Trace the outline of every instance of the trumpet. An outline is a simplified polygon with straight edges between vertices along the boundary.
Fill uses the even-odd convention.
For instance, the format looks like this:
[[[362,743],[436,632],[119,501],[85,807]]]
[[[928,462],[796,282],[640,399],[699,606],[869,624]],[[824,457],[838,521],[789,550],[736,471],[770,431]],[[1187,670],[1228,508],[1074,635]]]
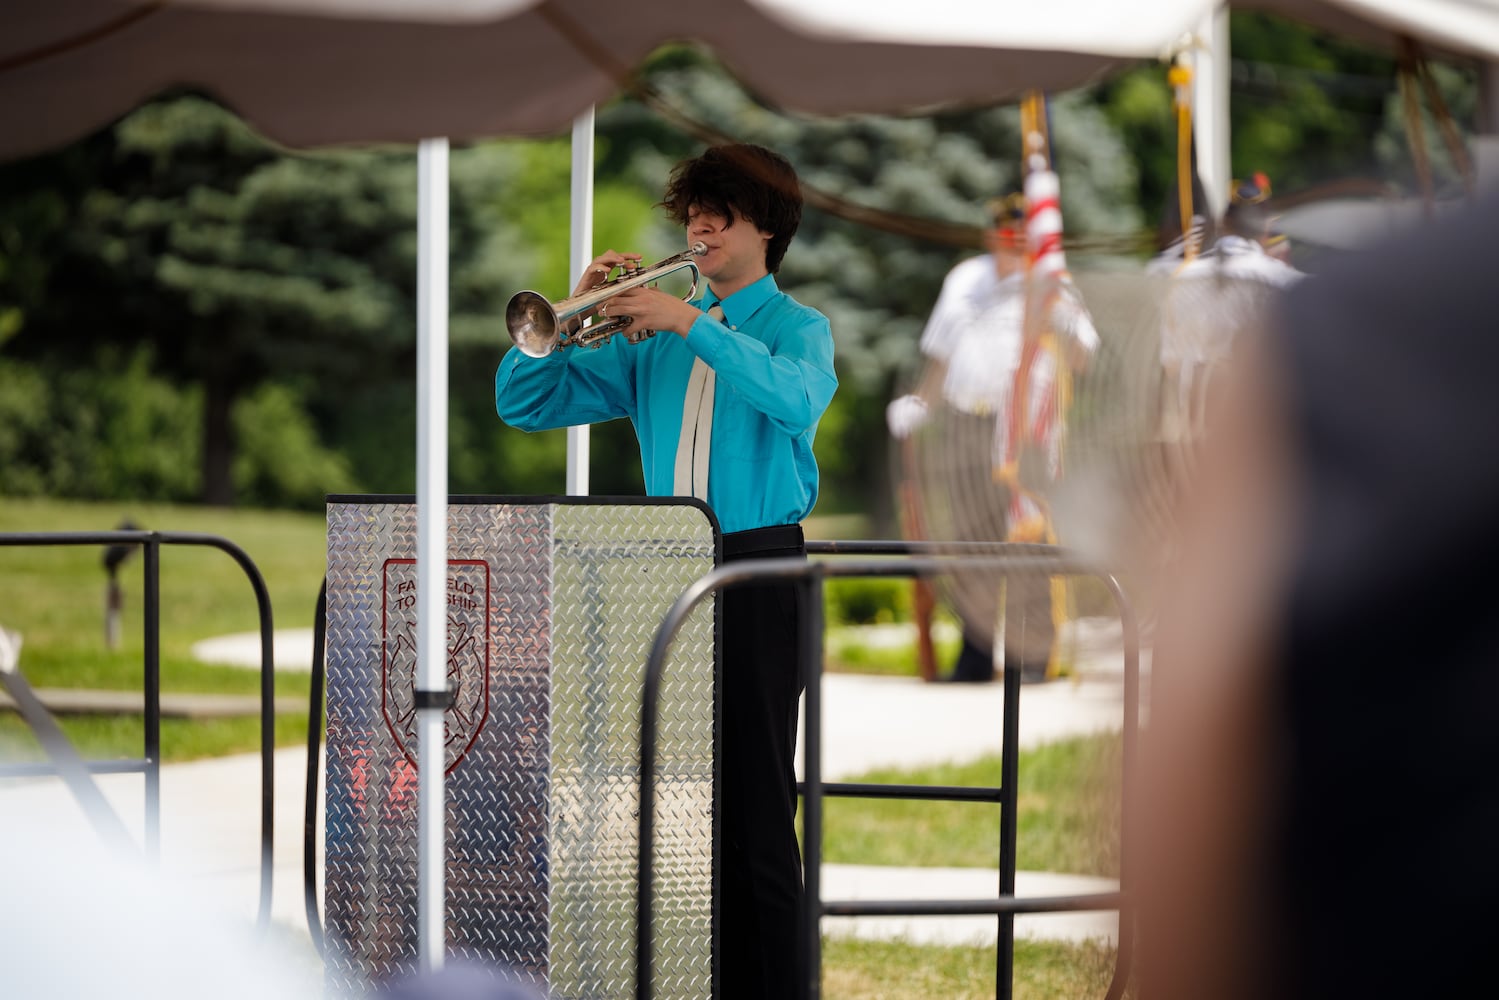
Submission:
[[[688,250],[647,267],[629,271],[584,293],[553,303],[537,292],[526,290],[515,293],[507,305],[505,316],[507,330],[516,347],[528,356],[540,358],[569,346],[598,347],[633,322],[627,316],[574,328],[573,320],[589,314],[620,292],[654,282],[679,270],[691,270],[691,287],[682,300],[687,301],[695,296],[700,274],[694,259],[708,252],[705,243],[695,241]],[[624,333],[630,343],[638,343],[654,335],[655,330],[637,330]]]

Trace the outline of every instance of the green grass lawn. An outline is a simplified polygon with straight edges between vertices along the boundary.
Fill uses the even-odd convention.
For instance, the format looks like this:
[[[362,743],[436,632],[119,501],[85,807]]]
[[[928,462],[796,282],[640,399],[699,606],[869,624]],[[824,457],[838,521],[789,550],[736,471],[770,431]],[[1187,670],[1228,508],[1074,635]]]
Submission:
[[[871,641],[872,630],[855,626],[830,626],[826,636],[824,667],[826,673],[853,673],[886,676],[918,677],[916,638],[901,642]],[[939,673],[946,674],[956,660],[961,646],[961,637],[955,624],[943,623],[951,626],[934,628],[933,647]]]
[[[1120,737],[1112,734],[1069,739],[1020,753],[1017,850],[1020,869],[1118,877]],[[998,866],[999,808],[996,804],[839,798],[824,798],[824,861],[851,864],[994,868]],[[852,782],[979,787],[1000,787],[1002,762],[996,754],[970,763],[908,770],[880,770],[851,778]]]
[[[1119,865],[1119,736],[1104,735],[1066,740],[1025,752],[1019,757],[1018,862],[1022,869],[1117,877]],[[998,868],[999,808],[991,804],[910,802],[835,798],[825,800],[824,860],[831,863]],[[995,949],[991,947],[944,947],[824,937],[822,994],[830,1000],[908,1000],[912,998],[992,998],[995,994]],[[1102,942],[1072,943],[1020,940],[1015,949],[1014,996],[1018,998],[1103,997],[1112,978],[1116,949]],[[997,787],[1000,783],[1000,758],[991,756],[969,764],[906,770],[883,770],[854,777],[853,782],[956,785]]]
[[[823,939],[822,996],[828,1000],[989,1000],[996,996],[996,950],[991,947],[917,946],[901,942],[865,941],[839,937]],[[1098,941],[1079,944],[1021,939],[1015,943],[1013,993],[1016,1000],[1050,1000],[1104,997],[1113,974],[1115,949]]]
[[[0,547],[0,624],[23,635],[22,671],[35,687],[83,687],[141,691],[141,559],[135,556],[123,569],[124,629],[120,649],[106,650],[103,635],[104,575],[99,547]],[[279,627],[310,627],[325,563],[325,522],[322,515],[161,506],[0,499],[0,532],[113,529],[125,517],[147,529],[221,535],[244,549],[264,575]],[[1021,755],[1019,851],[1021,868],[1112,875],[1117,873],[1117,739],[1101,737],[1041,748]],[[253,589],[232,558],[212,548],[170,546],[161,551],[163,692],[257,694],[257,671],[203,665],[191,659],[190,645],[204,638],[258,628]],[[826,802],[825,861],[850,863],[993,867],[997,864],[998,812],[992,805],[883,802],[839,799]],[[994,950],[828,939],[824,953],[824,995],[832,1000],[993,997]],[[1019,942],[1016,953],[1016,997],[1102,996],[1110,977],[1113,950],[1102,946]],[[163,756],[169,762],[255,750],[259,745],[258,718],[163,722]],[[63,718],[63,728],[87,757],[137,757],[142,752],[140,716]],[[914,675],[913,648],[859,648],[858,637],[833,634],[829,636],[829,668]],[[999,761],[986,759],[967,765],[865,775],[855,780],[998,786]],[[41,757],[24,725],[11,713],[0,713],[0,757]],[[278,746],[305,740],[306,715],[290,712],[277,718]],[[307,675],[282,672],[274,680],[277,696],[308,696]],[[951,663],[956,642],[938,643],[940,662]]]
[[[119,649],[107,650],[103,632],[106,579],[99,546],[0,546],[0,624],[24,637],[20,669],[33,687],[93,688],[139,692],[143,685],[143,561],[138,552],[123,565],[119,577],[123,593],[122,635]],[[170,506],[0,499],[0,532],[112,531],[125,518],[146,529],[219,535],[243,549],[260,570],[269,592],[276,627],[311,627],[326,559],[325,520],[321,515]],[[232,557],[212,547],[169,545],[160,549],[161,675],[163,693],[258,694],[259,671],[199,664],[189,655],[193,642],[218,635],[259,629],[253,586]],[[192,721],[164,719],[162,734],[163,758],[169,762],[254,750],[260,745],[257,717]],[[71,717],[60,720],[65,731],[88,757],[137,757],[143,752],[140,716],[112,717]],[[0,714],[0,752],[21,760],[41,756],[24,724],[13,713]],[[276,695],[306,698],[309,688],[305,673],[277,672]],[[305,740],[306,715],[277,718],[278,745]]]
[[[122,642],[117,650],[106,649],[103,630],[106,577],[99,546],[0,546],[0,624],[23,635],[22,669],[31,686],[141,691],[143,682],[143,562],[138,552],[122,567],[119,578],[124,597]],[[277,627],[310,627],[326,560],[326,524],[324,515],[186,506],[0,498],[0,532],[110,531],[127,520],[144,529],[211,534],[228,539],[246,552],[265,578]],[[253,588],[231,556],[211,547],[172,545],[161,548],[161,663],[163,692],[254,694],[260,689],[257,671],[199,664],[189,656],[192,643],[221,634],[254,631],[259,627]],[[163,722],[163,758],[178,761],[257,749],[258,727],[252,719]],[[856,630],[832,630],[828,669],[913,676],[914,647],[872,648],[860,642]],[[76,717],[61,720],[64,729],[88,756],[138,757],[141,746],[139,717],[111,719]],[[41,756],[24,724],[13,714],[0,713],[0,752],[25,759]],[[863,519],[852,516],[814,519],[806,526],[810,538],[861,537]],[[308,680],[305,674],[280,672],[275,681],[277,696],[306,697]],[[305,716],[277,720],[278,743],[299,742],[305,730]],[[944,664],[956,656],[956,640],[938,640],[938,657]]]
[[[263,574],[280,627],[310,626],[326,562],[325,519],[320,513],[269,512],[195,507],[0,499],[0,532],[112,530],[124,519],[151,530],[221,535],[244,550]],[[102,623],[106,579],[99,546],[4,547],[0,547],[0,621],[24,633],[29,649],[50,663],[54,650],[96,661],[104,651]],[[258,618],[251,584],[230,556],[210,547],[171,545],[161,549],[162,649],[164,656],[186,657],[192,642],[219,634],[255,630]],[[139,659],[141,646],[142,559],[137,554],[124,564],[120,576],[125,604],[122,658]],[[45,683],[77,686],[78,672],[70,667]],[[90,676],[89,683],[105,683],[114,666]]]

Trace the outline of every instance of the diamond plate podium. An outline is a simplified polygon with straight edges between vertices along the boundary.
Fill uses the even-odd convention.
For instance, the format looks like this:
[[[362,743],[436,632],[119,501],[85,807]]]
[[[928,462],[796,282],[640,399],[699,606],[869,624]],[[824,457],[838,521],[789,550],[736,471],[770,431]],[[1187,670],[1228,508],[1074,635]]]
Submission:
[[[677,596],[718,562],[718,530],[709,510],[692,500],[457,497],[449,505],[446,747],[446,938],[449,957],[507,966],[542,983],[556,1000],[633,998],[641,677],[657,626]],[[364,996],[372,986],[417,967],[416,506],[409,497],[329,497],[326,627],[327,704],[325,941],[328,995]],[[681,632],[664,676],[657,747],[653,995],[700,1000],[712,995],[714,906],[715,626],[712,602],[704,602]]]

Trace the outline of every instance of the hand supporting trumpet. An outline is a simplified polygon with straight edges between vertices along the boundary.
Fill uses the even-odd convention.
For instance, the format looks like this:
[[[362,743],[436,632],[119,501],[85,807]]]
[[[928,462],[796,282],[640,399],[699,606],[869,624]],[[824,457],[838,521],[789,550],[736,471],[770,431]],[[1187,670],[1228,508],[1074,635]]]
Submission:
[[[685,338],[693,324],[702,312],[678,297],[655,288],[641,286],[621,292],[607,303],[610,318],[630,318],[633,322],[625,330],[643,329],[661,332],[669,331]]]
[[[640,253],[622,253],[609,249],[594,258],[585,269],[571,293],[573,298],[583,295],[606,282],[615,268],[619,268],[622,274],[639,268],[642,258]],[[576,316],[567,321],[565,328],[569,334],[576,333],[587,319],[597,316],[603,319],[608,319],[607,307],[609,303],[605,300],[597,310]]]
[[[684,337],[701,312],[676,296],[647,285],[622,291],[601,303],[595,313],[577,317],[569,332],[575,332],[584,319],[596,316],[602,320],[631,320],[625,330],[639,330],[670,331]],[[624,276],[641,268],[642,255],[638,253],[622,253],[609,249],[592,260],[578,281],[572,294],[576,297],[587,293],[607,282],[615,268]]]

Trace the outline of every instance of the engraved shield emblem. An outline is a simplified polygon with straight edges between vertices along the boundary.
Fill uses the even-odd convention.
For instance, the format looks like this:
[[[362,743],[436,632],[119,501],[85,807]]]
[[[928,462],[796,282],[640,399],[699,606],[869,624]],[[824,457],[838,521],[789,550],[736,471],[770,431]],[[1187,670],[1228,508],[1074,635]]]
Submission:
[[[451,773],[473,744],[488,718],[489,692],[490,572],[484,560],[449,560],[446,599],[446,683],[452,699],[444,714],[445,771]],[[383,565],[382,636],[382,714],[390,733],[407,759],[415,766],[417,745],[415,692],[417,676],[417,575],[415,559],[388,559]]]

